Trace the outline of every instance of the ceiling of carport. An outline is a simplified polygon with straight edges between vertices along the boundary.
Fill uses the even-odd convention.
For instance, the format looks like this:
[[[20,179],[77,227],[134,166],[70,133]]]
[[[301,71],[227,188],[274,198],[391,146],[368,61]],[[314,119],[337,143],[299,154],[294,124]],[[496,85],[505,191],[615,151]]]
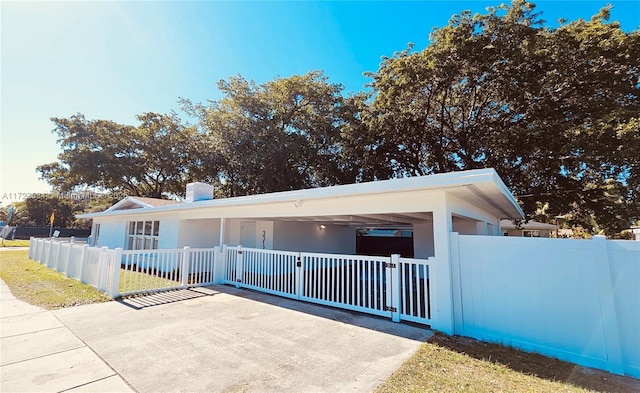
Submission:
[[[331,224],[351,226],[373,227],[374,226],[386,226],[390,227],[407,226],[432,221],[433,217],[432,212],[417,212],[413,213],[376,214],[358,215],[346,215],[324,216],[284,217],[274,217],[270,219],[281,221],[312,222],[316,222],[320,224]],[[264,218],[244,218],[243,221],[260,220],[264,220]]]

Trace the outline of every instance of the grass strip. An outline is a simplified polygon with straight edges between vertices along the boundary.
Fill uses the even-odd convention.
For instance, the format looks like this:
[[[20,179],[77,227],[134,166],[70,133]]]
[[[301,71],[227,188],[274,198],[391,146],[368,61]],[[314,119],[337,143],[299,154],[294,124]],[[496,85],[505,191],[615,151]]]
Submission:
[[[31,240],[8,240],[0,239],[0,247],[9,247],[7,248],[16,247],[29,247],[30,241]]]
[[[377,393],[420,392],[526,392],[617,392],[628,393],[640,391],[640,382],[636,379],[613,375],[603,371],[584,368],[535,353],[530,353],[497,344],[487,343],[459,336],[448,336],[437,333],[427,342],[386,381],[378,388]]]
[[[26,302],[49,310],[78,305],[110,301],[110,297],[91,286],[52,270],[43,265],[28,258],[28,251],[8,251],[0,251],[0,277],[9,287],[15,297]]]

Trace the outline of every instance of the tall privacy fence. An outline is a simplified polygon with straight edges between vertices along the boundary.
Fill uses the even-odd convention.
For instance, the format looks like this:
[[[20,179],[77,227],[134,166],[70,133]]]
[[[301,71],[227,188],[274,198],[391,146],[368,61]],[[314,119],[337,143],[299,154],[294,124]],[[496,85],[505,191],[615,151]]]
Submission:
[[[464,235],[451,233],[451,259],[455,333],[487,341],[497,342],[541,353],[586,366],[604,369],[614,373],[640,377],[640,242],[608,240],[599,235],[590,240],[549,239]]]

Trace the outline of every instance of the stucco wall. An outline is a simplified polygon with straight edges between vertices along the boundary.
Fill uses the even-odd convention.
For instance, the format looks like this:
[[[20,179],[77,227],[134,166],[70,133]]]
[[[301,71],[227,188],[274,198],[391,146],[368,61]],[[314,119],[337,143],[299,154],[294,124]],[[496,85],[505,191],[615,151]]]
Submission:
[[[453,231],[465,235],[474,235],[478,233],[478,224],[477,226],[478,221],[461,217],[453,217],[452,222],[453,227]]]
[[[330,253],[355,254],[356,244],[356,229],[352,227],[326,224],[323,230],[318,223],[310,222],[294,222],[276,221],[274,224],[274,231],[273,248],[277,250],[317,252]]]
[[[100,224],[100,233],[98,241],[99,247],[106,246],[110,248],[125,248],[126,234],[126,223],[116,218],[103,218],[99,220],[95,220],[94,224]]]
[[[426,258],[435,256],[433,229],[433,221],[429,221],[427,222],[413,225],[413,232],[414,254],[414,258]]]
[[[187,246],[194,248],[209,248],[219,245],[220,235],[220,219],[190,219],[188,220],[179,220],[178,228],[178,234],[177,247],[180,248]]]

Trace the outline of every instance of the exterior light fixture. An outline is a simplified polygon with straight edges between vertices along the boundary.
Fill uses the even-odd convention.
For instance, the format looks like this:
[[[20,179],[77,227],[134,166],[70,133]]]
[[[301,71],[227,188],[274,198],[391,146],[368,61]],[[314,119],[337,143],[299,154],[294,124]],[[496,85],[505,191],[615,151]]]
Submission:
[[[327,227],[323,224],[320,224],[320,229],[324,229]]]

